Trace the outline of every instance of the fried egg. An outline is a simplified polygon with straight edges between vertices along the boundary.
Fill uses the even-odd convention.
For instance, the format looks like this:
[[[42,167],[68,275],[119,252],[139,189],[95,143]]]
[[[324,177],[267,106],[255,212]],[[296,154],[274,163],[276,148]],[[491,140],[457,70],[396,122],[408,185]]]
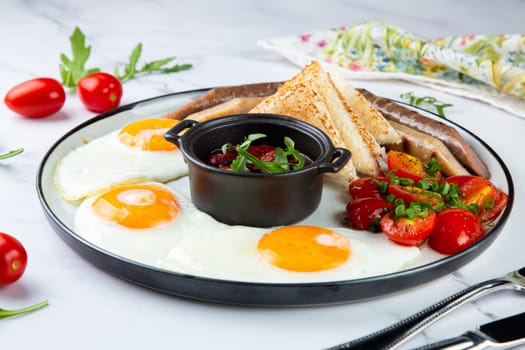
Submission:
[[[53,179],[58,191],[65,200],[78,200],[111,188],[116,184],[134,183],[142,181],[154,181],[165,182],[188,174],[188,170],[181,153],[175,145],[164,140],[163,135],[178,122],[177,120],[162,118],[140,120],[129,124],[123,128],[96,139],[69,152],[58,162]]]
[[[198,211],[187,197],[178,193],[161,183],[148,182],[144,183],[117,186],[108,191],[84,200],[76,210],[74,218],[74,230],[83,238],[89,242],[107,251],[127,259],[154,266],[158,259],[166,256],[177,241],[186,235],[195,235],[201,232],[211,232],[222,225],[205,213]]]
[[[313,226],[285,226],[272,230],[239,226],[232,226],[215,232],[201,231],[196,234],[184,236],[174,244],[173,248],[164,259],[160,259],[157,265],[161,268],[186,274],[212,278],[247,282],[274,283],[298,283],[338,281],[382,275],[401,270],[417,259],[421,251],[416,247],[406,247],[394,244],[381,235],[375,235],[342,227],[328,228]]]

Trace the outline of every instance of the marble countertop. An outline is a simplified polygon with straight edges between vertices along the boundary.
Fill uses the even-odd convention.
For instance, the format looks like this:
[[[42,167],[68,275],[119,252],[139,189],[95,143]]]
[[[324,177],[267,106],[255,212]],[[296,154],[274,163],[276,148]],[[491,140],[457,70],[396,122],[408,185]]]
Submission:
[[[23,278],[14,284],[0,288],[0,307],[10,309],[26,306],[47,299],[51,306],[31,314],[1,321],[2,347],[10,348],[138,349],[168,347],[176,349],[224,348],[237,349],[317,349],[330,346],[364,335],[402,319],[470,285],[522,267],[524,263],[521,244],[525,243],[520,214],[525,211],[524,190],[525,164],[517,153],[525,148],[525,121],[482,103],[399,81],[352,81],[354,85],[369,88],[379,94],[394,98],[406,90],[431,95],[454,104],[448,111],[452,119],[469,129],[490,145],[507,164],[515,181],[516,199],[513,212],[503,231],[490,248],[473,261],[447,276],[404,292],[373,300],[340,305],[300,308],[264,308],[229,306],[194,301],[167,295],[134,285],[110,275],[79,256],[59,238],[45,219],[35,189],[36,171],[45,153],[65,132],[96,115],[83,108],[77,96],[69,95],[63,109],[51,118],[32,120],[17,117],[4,104],[0,104],[0,152],[24,146],[24,154],[0,163],[0,231],[11,233],[23,242],[29,254],[29,265]],[[402,1],[393,6],[391,1],[238,1],[185,1],[151,0],[112,1],[7,0],[0,2],[0,36],[3,48],[0,58],[0,92],[5,95],[9,88],[22,81],[41,76],[59,77],[58,67],[60,52],[70,52],[68,39],[76,25],[80,27],[93,47],[89,64],[111,71],[116,64],[123,64],[136,42],[143,42],[143,59],[148,60],[174,55],[180,63],[193,63],[194,69],[176,74],[146,76],[125,83],[122,104],[173,92],[215,86],[287,79],[300,69],[284,59],[257,46],[258,39],[300,33],[377,19],[391,22],[425,37],[477,33],[518,33],[523,30],[524,2],[519,0],[501,2],[444,0],[439,2]],[[503,291],[465,305],[450,317],[435,324],[408,344],[407,348],[455,335],[481,324],[525,309],[525,298],[515,292]]]

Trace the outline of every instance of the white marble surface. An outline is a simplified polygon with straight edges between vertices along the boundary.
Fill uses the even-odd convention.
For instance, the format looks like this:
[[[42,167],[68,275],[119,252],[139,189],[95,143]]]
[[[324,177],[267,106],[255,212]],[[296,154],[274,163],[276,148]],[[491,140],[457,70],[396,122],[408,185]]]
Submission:
[[[525,243],[520,215],[525,210],[524,191],[525,164],[519,152],[525,148],[525,121],[483,104],[400,82],[353,82],[392,98],[409,89],[419,94],[430,94],[455,104],[449,111],[455,120],[477,134],[498,152],[510,168],[516,184],[516,200],[513,212],[503,232],[491,247],[477,259],[448,276],[405,292],[376,300],[335,306],[284,309],[223,306],[191,301],[158,293],[133,285],[107,274],[80,257],[56,235],[46,221],[35,192],[36,170],[44,154],[59,137],[78,124],[94,116],[83,108],[76,96],[68,96],[64,109],[53,117],[40,120],[22,119],[0,104],[0,152],[24,146],[23,155],[0,163],[0,230],[18,236],[29,252],[29,266],[23,278],[15,284],[0,288],[0,307],[12,309],[48,299],[51,306],[33,314],[1,321],[0,329],[2,349],[64,348],[87,349],[199,348],[266,349],[316,349],[333,345],[368,333],[393,323],[469,285],[524,266],[522,243]],[[386,20],[424,36],[438,36],[451,34],[523,32],[525,2],[517,0],[501,2],[487,1],[368,1],[180,1],[157,0],[99,1],[26,1],[3,0],[0,4],[0,36],[2,47],[0,58],[0,92],[4,95],[11,86],[27,79],[42,76],[58,77],[59,53],[69,51],[68,38],[76,25],[84,31],[93,47],[90,64],[109,70],[123,62],[138,40],[144,43],[143,58],[147,60],[174,55],[182,62],[193,62],[194,69],[179,74],[148,76],[126,83],[122,104],[170,92],[211,86],[287,79],[299,68],[255,46],[258,39],[358,23],[371,19]],[[416,338],[407,347],[451,336],[485,322],[525,309],[525,297],[512,292],[500,292],[463,307]]]

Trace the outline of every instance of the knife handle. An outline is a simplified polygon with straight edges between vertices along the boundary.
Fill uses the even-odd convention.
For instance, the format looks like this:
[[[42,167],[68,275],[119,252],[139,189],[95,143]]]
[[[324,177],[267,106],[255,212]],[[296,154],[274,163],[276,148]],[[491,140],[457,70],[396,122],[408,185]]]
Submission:
[[[440,341],[424,346],[413,349],[411,350],[453,350],[482,349],[486,348],[487,343],[486,339],[473,332],[469,331],[461,336]]]
[[[488,293],[501,289],[511,288],[513,285],[512,281],[504,278],[498,278],[476,284],[434,304],[419,312],[399,322],[376,332],[354,340],[332,347],[326,350],[364,350],[375,349],[392,350],[431,324],[463,304]]]

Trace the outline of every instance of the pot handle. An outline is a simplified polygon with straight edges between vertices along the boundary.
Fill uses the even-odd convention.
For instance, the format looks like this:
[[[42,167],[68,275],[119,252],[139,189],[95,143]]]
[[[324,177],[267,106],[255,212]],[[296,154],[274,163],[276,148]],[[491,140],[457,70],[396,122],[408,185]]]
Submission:
[[[176,124],[169,130],[165,133],[164,138],[168,141],[175,144],[176,146],[180,148],[180,138],[183,136],[178,134],[185,129],[189,129],[201,123],[194,120],[188,119],[186,119],[181,121]]]
[[[319,172],[330,172],[335,173],[342,169],[346,163],[350,160],[351,156],[351,152],[344,148],[335,148],[333,152],[330,160],[326,163],[322,163],[318,165]]]

